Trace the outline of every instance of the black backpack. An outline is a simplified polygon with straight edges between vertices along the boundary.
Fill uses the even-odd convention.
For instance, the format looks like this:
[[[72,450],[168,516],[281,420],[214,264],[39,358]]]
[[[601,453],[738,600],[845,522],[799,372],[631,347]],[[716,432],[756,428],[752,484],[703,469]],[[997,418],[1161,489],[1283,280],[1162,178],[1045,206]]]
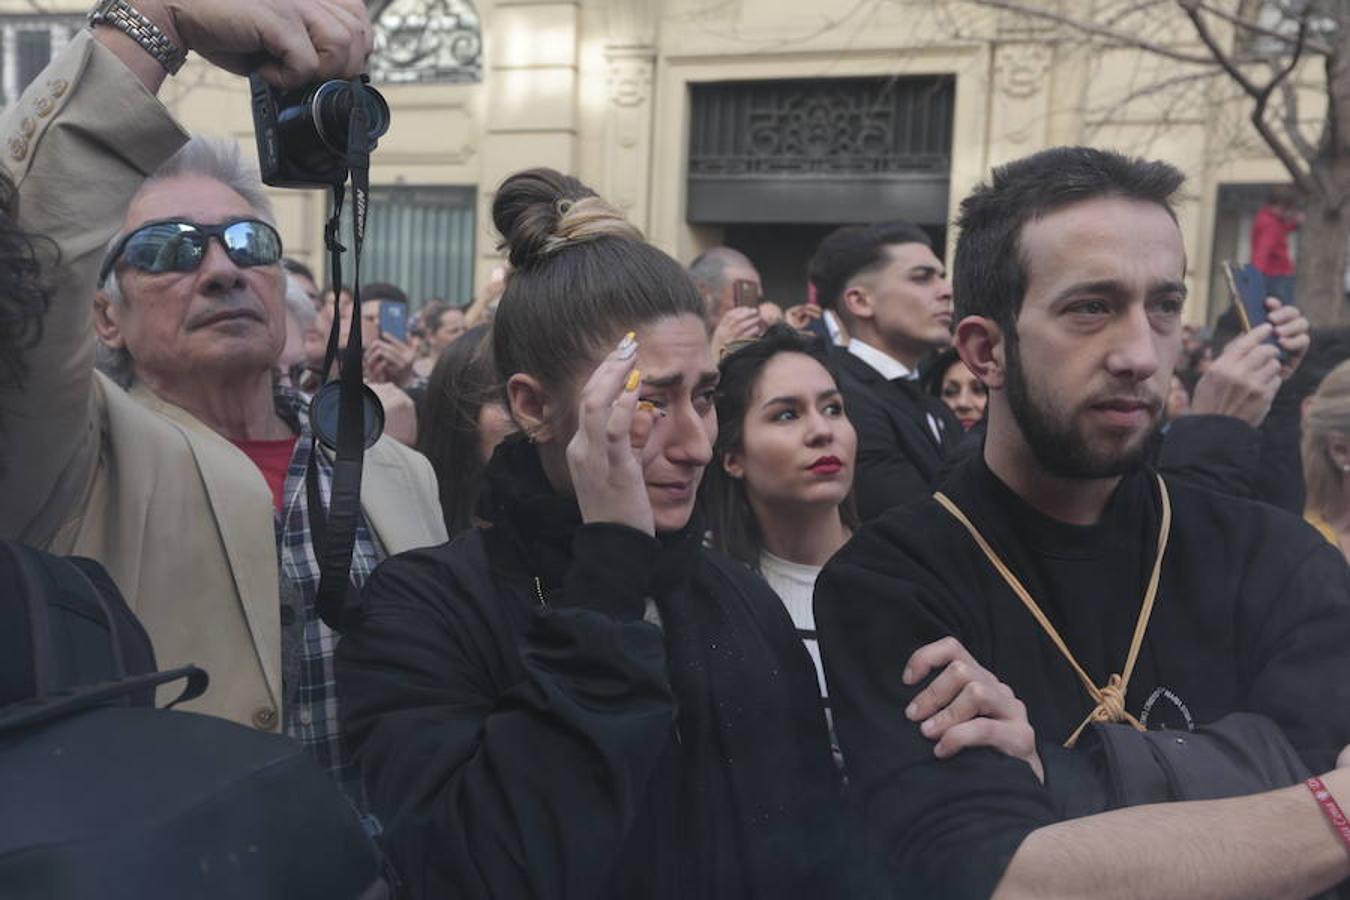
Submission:
[[[295,742],[213,717],[153,707],[154,688],[173,681],[187,680],[178,702],[198,696],[207,688],[207,674],[194,666],[157,673],[150,641],[103,568],[90,560],[61,558],[0,541],[0,896],[8,900],[122,900],[245,898],[352,898],[380,900],[393,896],[377,850],[357,814],[332,779]]]

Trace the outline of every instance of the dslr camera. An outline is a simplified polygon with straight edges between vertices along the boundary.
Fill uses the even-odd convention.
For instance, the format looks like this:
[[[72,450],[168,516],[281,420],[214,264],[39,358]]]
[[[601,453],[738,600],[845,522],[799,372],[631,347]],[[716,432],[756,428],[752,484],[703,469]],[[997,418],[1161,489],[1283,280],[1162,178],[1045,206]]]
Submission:
[[[293,188],[326,187],[344,184],[348,175],[348,148],[350,116],[356,102],[364,105],[368,126],[368,151],[373,151],[390,124],[390,110],[383,96],[368,84],[368,77],[363,75],[359,85],[343,80],[332,80],[287,91],[276,89],[255,75],[250,78],[253,117],[262,181],[270,186]]]

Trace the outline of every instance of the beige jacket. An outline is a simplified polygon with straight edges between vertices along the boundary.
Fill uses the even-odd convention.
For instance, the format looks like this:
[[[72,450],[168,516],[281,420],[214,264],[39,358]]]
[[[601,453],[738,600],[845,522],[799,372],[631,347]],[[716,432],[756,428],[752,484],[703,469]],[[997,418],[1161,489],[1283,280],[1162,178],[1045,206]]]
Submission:
[[[54,291],[41,342],[26,358],[30,372],[23,391],[0,393],[0,534],[57,553],[92,557],[107,567],[152,637],[161,669],[194,662],[210,672],[211,686],[206,695],[186,707],[271,730],[281,721],[280,601],[272,497],[264,479],[247,456],[190,415],[142,390],[128,394],[95,371],[91,297],[102,254],[141,181],[187,139],[162,106],[123,65],[86,32],[76,37],[0,120],[0,150],[19,188],[21,227],[50,239],[61,260],[47,265]],[[446,540],[433,470],[422,456],[386,437],[367,453],[361,500],[368,521],[389,554]]]

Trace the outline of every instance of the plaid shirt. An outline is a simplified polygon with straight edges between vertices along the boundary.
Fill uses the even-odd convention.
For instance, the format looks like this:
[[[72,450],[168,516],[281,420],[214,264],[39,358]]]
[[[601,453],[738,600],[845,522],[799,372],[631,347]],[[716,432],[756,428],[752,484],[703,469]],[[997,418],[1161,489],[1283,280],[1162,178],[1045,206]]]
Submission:
[[[364,811],[365,807],[358,768],[345,756],[340,743],[333,657],[337,636],[320,620],[315,603],[321,572],[312,544],[305,475],[311,454],[312,434],[308,422],[308,401],[292,391],[280,391],[277,396],[278,411],[299,433],[283,487],[282,509],[276,523],[282,588],[283,660],[285,703],[284,733],[301,742],[320,764],[331,772],[354,803]],[[352,583],[359,587],[385,555],[363,512],[358,517],[350,574]],[[318,459],[319,489],[326,508],[330,498],[332,463],[322,452]]]

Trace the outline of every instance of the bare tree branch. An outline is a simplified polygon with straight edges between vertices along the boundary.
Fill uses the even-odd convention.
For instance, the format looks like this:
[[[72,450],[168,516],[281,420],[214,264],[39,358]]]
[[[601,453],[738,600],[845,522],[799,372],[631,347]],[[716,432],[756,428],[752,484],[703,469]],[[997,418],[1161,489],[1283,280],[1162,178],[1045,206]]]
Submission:
[[[1288,64],[1278,71],[1266,85],[1258,86],[1245,74],[1219,44],[1201,13],[1199,0],[1178,0],[1179,4],[1188,16],[1201,40],[1209,50],[1214,59],[1235,82],[1255,101],[1250,117],[1250,121],[1302,191],[1312,193],[1325,186],[1318,184],[1313,171],[1301,164],[1296,154],[1271,127],[1264,117],[1270,96],[1280,83],[1287,78],[1297,65],[1301,57],[1308,28],[1307,16],[1300,16],[1298,38]]]
[[[1305,160],[1313,160],[1316,155],[1316,149],[1303,133],[1301,124],[1299,120],[1298,87],[1293,79],[1286,78],[1280,82],[1284,127],[1286,134],[1296,150]]]
[[[1298,38],[1290,36],[1208,2],[1201,0],[1196,5],[1199,9],[1250,33],[1273,39],[1292,49],[1297,46]],[[1329,55],[1334,51],[1330,46],[1314,38],[1308,37],[1303,50],[1321,55]]]
[[[1166,4],[1170,4],[1170,0],[1139,0],[1139,2],[1124,4],[1115,12],[1104,17],[1100,24],[1113,28],[1123,20],[1132,16],[1137,16],[1154,7]]]
[[[1158,94],[1184,88],[1193,87],[1223,76],[1222,72],[1212,69],[1192,71],[1152,82],[1131,90],[1123,96],[1104,106],[1084,109],[1084,113],[1093,119],[1104,120],[1112,120],[1132,104]]]
[[[1120,30],[1049,10],[1026,5],[1018,0],[972,0],[978,5],[1002,10],[1067,26],[1077,31],[1102,37],[1114,45],[1137,48],[1175,61],[1204,66],[1212,66],[1216,63],[1211,57],[1188,53]]]

